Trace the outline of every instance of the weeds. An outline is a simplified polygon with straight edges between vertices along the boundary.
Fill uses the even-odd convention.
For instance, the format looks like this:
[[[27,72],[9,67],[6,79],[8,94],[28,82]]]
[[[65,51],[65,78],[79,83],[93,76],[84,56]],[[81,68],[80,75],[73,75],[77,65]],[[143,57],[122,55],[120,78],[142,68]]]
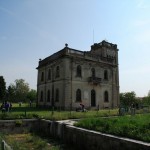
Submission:
[[[118,117],[114,118],[92,118],[84,119],[76,123],[75,122],[75,126],[82,127],[87,129],[99,131],[105,133],[114,134],[114,135],[126,137],[135,139],[147,142],[150,142],[150,118],[150,114],[145,114],[145,115],[127,116]]]

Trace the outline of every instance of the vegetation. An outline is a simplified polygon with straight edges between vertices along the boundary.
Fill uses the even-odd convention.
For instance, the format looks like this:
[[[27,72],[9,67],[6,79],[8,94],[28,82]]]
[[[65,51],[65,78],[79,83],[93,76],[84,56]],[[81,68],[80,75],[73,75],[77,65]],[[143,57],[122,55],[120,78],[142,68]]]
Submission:
[[[131,105],[136,103],[136,96],[135,92],[131,91],[133,92],[120,93],[120,102],[122,106],[126,107],[130,107]]]
[[[24,103],[20,106],[19,107],[19,103],[13,103],[12,106],[12,110],[9,112],[4,112],[6,113],[0,112],[0,119],[15,119],[32,118],[43,118],[52,120],[56,120],[73,119],[86,118],[90,117],[94,117],[111,116],[118,115],[118,109],[109,110],[109,109],[102,110],[96,111],[81,112],[71,111],[67,111],[55,110],[47,108],[36,108],[34,103],[32,103],[32,107],[30,107],[29,103]]]
[[[111,134],[119,136],[126,137],[143,141],[148,142],[150,142],[150,118],[150,114],[143,114],[145,115],[139,114],[141,115],[131,116],[114,117],[108,118],[91,118],[83,119],[76,123],[75,122],[75,126],[98,131],[105,133]]]
[[[4,79],[3,76],[0,76],[0,101],[2,102],[7,101],[12,103],[17,102],[28,102],[30,101],[35,102],[36,100],[37,93],[36,90],[32,89],[30,89],[29,84],[23,79],[16,79],[14,82],[16,83],[12,83],[7,87],[9,88],[6,88],[6,84]]]
[[[7,143],[8,144],[14,149],[12,150],[32,150],[30,149],[35,150],[58,150],[60,149],[60,145],[57,143],[51,140],[48,140],[44,138],[44,139],[39,137],[39,136],[29,133],[25,133],[23,134],[18,134],[4,135],[0,138],[3,138]]]
[[[0,100],[4,99],[6,92],[6,84],[4,79],[3,76],[0,76]]]

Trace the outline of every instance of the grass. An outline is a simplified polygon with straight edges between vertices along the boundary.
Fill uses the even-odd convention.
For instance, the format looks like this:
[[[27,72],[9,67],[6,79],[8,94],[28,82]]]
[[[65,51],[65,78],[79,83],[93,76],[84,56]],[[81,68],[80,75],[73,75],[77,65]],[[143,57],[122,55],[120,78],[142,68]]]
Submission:
[[[28,149],[37,150],[58,150],[60,149],[59,145],[55,145],[54,142],[46,140],[47,139],[43,139],[38,136],[34,135],[30,133],[25,133],[27,134],[15,134],[7,135],[3,135],[3,139],[8,143],[6,144],[9,144],[13,150],[30,150]]]
[[[75,126],[84,128],[92,130],[99,131],[105,133],[111,134],[124,137],[130,138],[147,142],[150,142],[150,114],[143,114],[145,115],[140,114],[139,115],[131,116],[114,117],[110,118],[93,118],[83,119],[76,123]]]
[[[14,149],[12,150],[73,150],[75,149],[69,146],[66,146],[66,145],[57,140],[53,140],[52,138],[38,135],[39,134],[30,133],[14,134],[6,134],[6,133],[4,134],[0,133],[0,140],[4,139],[6,143],[12,148]],[[1,146],[0,149],[1,150]]]
[[[110,116],[118,115],[118,109],[114,109],[112,110],[108,109],[96,111],[81,112],[71,111],[62,111],[58,110],[52,111],[52,110],[47,108],[43,108],[29,107],[28,104],[22,104],[21,108],[20,106],[19,108],[19,104],[13,104],[12,110],[10,112],[6,112],[4,113],[0,112],[0,119],[16,119],[33,118],[43,118],[51,120],[57,120],[74,119],[87,118],[91,117],[95,117]]]

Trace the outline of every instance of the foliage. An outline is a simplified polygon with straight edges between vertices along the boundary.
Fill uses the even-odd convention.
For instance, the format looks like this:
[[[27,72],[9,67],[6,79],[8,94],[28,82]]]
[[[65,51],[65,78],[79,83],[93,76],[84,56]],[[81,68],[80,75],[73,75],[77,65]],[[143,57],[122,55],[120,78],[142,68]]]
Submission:
[[[27,95],[29,91],[29,84],[24,81],[26,80],[22,79],[16,79],[15,82],[15,84],[10,84],[10,86],[9,86],[7,91],[9,96],[9,100],[15,102],[23,101],[23,103],[26,99]]]
[[[136,103],[136,95],[134,91],[131,92],[121,93],[120,94],[120,101],[121,105],[125,106],[126,107],[132,106],[131,105]]]
[[[11,84],[11,85],[8,86],[7,91],[7,100],[11,102],[13,102],[15,99],[15,86]]]
[[[127,116],[111,118],[92,118],[84,119],[76,123],[75,126],[76,126],[92,130],[100,131],[100,132],[112,134],[119,136],[121,136],[135,139],[140,140],[147,142],[150,142],[150,118],[149,120],[150,114],[146,114],[144,115],[137,115],[133,117],[134,116]]]
[[[37,93],[36,90],[32,89],[27,93],[27,99],[32,100],[30,101],[35,102],[36,100]]]
[[[143,105],[150,105],[150,96],[146,96],[148,97],[144,97],[142,100]]]
[[[3,76],[0,76],[0,98],[1,102],[5,97],[6,91],[6,84]]]
[[[148,97],[150,97],[150,89],[148,92]]]
[[[58,140],[55,140],[49,137],[42,136],[38,134],[34,133],[30,133],[16,134],[1,134],[0,132],[0,139],[4,139],[7,143],[8,144],[14,149],[12,150],[32,150],[30,149],[35,150],[72,150],[74,149],[62,143]]]
[[[12,148],[18,150],[26,150],[31,149],[35,150],[33,149],[38,150],[44,149],[46,150],[51,149],[52,146],[47,144],[47,141],[37,136],[32,134],[27,133],[25,134],[17,134],[5,135],[4,138],[6,142],[10,145],[11,145]]]

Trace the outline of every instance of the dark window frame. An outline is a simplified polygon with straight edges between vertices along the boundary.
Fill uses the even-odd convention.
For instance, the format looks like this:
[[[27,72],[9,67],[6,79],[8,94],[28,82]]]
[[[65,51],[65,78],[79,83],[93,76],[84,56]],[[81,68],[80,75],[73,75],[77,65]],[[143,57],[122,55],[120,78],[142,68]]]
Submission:
[[[104,70],[104,80],[108,80],[108,70]]]
[[[44,80],[44,72],[42,72],[41,75],[41,82],[45,81]]]
[[[109,95],[108,91],[105,91],[104,94],[104,102],[109,102]]]
[[[79,64],[77,67],[76,74],[77,77],[82,77],[82,68]]]
[[[56,68],[56,78],[60,77],[60,67],[58,65]]]
[[[48,74],[47,79],[50,80],[51,80],[51,69],[48,69]]]
[[[96,68],[92,68],[91,71],[92,77],[94,78],[96,74],[95,69]]]
[[[78,89],[76,91],[76,102],[81,102],[82,100],[81,101],[82,97],[81,99],[82,94],[81,96],[81,91],[82,90]]]
[[[49,89],[47,92],[47,102],[50,102],[50,98],[51,94]]]
[[[59,102],[59,89],[57,88],[55,92],[55,102]]]
[[[44,95],[42,90],[40,93],[40,102],[43,102],[43,95]]]

